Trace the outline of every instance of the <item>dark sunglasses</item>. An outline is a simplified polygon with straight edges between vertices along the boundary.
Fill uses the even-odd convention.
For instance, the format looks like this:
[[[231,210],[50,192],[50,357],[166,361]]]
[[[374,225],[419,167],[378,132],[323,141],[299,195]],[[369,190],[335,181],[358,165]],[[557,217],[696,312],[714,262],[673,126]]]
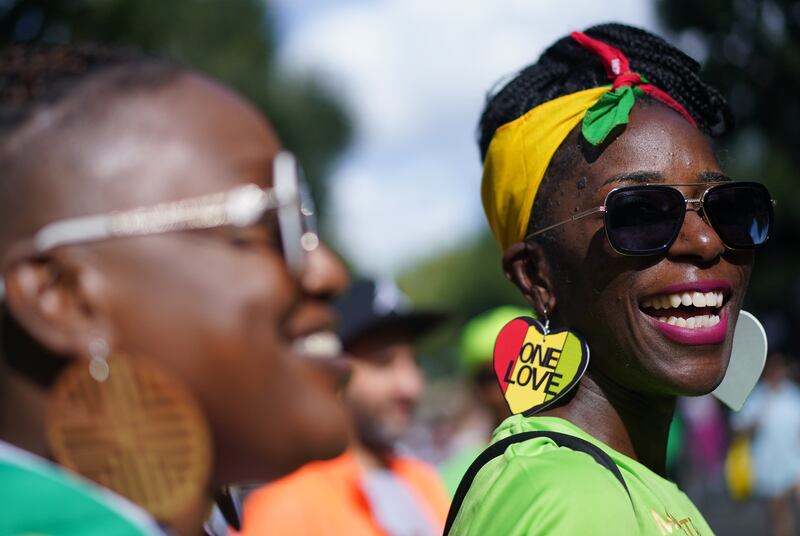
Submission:
[[[562,225],[599,212],[603,213],[606,234],[610,245],[619,254],[641,256],[664,254],[678,237],[687,210],[696,211],[714,230],[727,248],[734,250],[753,250],[765,244],[771,235],[773,224],[773,207],[775,203],[764,185],[753,182],[726,182],[708,187],[700,197],[688,199],[674,186],[707,186],[707,183],[661,184],[648,184],[616,188],[607,194],[604,205],[575,214],[572,218],[535,231],[525,238],[531,238]]]

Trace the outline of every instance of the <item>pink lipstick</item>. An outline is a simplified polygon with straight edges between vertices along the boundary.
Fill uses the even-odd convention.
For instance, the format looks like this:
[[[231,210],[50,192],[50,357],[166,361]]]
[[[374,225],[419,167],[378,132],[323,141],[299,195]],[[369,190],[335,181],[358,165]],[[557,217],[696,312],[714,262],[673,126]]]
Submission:
[[[724,306],[730,294],[731,284],[724,280],[703,280],[699,281],[689,281],[664,287],[640,302],[640,308],[650,319],[656,329],[669,339],[687,345],[701,345],[718,344],[724,341],[727,334],[728,313]]]
[[[727,333],[728,317],[727,313],[721,313],[719,323],[709,327],[693,328],[681,327],[660,321],[654,318],[649,319],[653,325],[666,337],[677,342],[688,345],[702,345],[719,344],[724,341]]]

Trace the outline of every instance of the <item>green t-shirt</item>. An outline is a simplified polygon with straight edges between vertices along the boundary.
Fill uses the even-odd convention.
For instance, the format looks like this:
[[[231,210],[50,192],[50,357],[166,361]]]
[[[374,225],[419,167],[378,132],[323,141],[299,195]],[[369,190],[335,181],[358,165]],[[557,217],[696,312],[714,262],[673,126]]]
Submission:
[[[45,460],[0,441],[0,535],[25,536],[164,536],[165,534],[145,512],[121,497],[72,475]]]
[[[713,533],[701,514],[687,496],[672,483],[631,458],[617,452],[566,420],[554,417],[527,417],[516,415],[505,420],[494,433],[493,442],[514,434],[532,431],[548,431],[564,433],[583,439],[601,448],[618,466],[630,492],[630,498],[616,477],[587,454],[556,446],[549,438],[538,438],[510,445],[504,454],[488,462],[478,473],[461,507],[451,530],[450,535],[583,535],[670,535],[707,536]]]

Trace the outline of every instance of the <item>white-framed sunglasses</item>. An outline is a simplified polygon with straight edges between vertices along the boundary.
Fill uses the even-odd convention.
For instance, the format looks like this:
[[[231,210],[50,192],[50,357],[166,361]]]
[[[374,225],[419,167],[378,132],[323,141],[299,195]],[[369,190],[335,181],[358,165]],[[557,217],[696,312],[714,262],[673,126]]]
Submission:
[[[305,270],[308,253],[317,248],[319,243],[315,222],[314,206],[296,159],[289,151],[280,151],[273,160],[273,187],[263,188],[255,184],[244,184],[224,192],[111,213],[62,219],[45,225],[29,239],[14,244],[11,250],[14,257],[35,257],[59,247],[130,237],[137,237],[182,231],[210,229],[228,226],[247,227],[259,223],[269,211],[276,211],[283,255],[288,268],[298,278]],[[0,276],[0,300],[4,295],[3,281]]]

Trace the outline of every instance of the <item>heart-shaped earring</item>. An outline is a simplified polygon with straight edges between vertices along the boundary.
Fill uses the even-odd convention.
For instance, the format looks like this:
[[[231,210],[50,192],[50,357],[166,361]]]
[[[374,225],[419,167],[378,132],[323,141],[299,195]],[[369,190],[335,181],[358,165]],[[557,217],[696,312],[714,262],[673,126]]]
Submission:
[[[495,342],[493,361],[496,377],[511,412],[531,415],[551,405],[574,387],[586,371],[589,360],[589,348],[585,341],[573,331],[567,330],[549,331],[549,320],[545,311],[545,325],[529,316],[515,318],[502,328]]]

